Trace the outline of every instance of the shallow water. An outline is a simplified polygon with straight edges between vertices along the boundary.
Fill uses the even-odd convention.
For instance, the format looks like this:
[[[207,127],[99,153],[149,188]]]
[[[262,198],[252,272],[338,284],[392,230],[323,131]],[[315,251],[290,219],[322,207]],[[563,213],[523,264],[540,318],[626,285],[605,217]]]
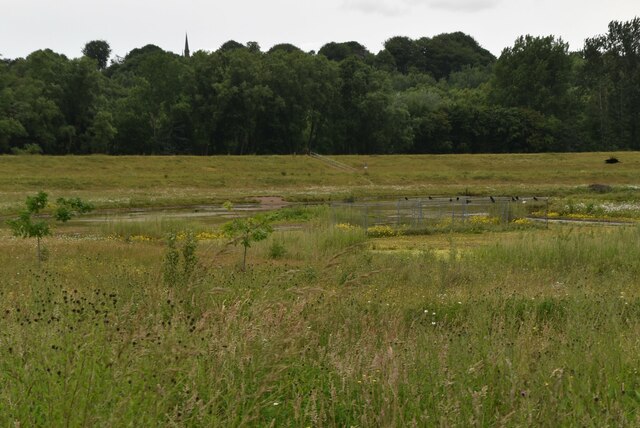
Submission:
[[[139,209],[123,211],[111,211],[85,215],[74,220],[77,222],[90,223],[125,222],[129,221],[136,222],[149,221],[167,219],[194,219],[209,223],[217,223],[226,221],[233,218],[242,217],[260,212],[265,212],[280,208],[285,205],[280,206],[271,204],[266,205],[258,203],[235,204],[232,210],[227,209],[221,205],[201,205],[188,207],[160,208]]]

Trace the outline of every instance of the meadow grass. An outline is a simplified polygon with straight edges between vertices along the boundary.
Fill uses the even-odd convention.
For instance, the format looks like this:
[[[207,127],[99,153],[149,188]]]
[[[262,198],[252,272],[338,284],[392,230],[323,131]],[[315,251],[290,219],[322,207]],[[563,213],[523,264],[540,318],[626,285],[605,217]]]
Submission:
[[[279,231],[249,249],[249,270],[237,270],[242,250],[219,239],[199,242],[197,268],[191,276],[174,286],[163,282],[164,242],[111,240],[102,233],[74,238],[63,234],[46,239],[51,255],[42,268],[36,268],[33,242],[0,236],[0,261],[3,267],[0,306],[0,425],[32,426],[634,426],[640,424],[637,408],[640,401],[640,287],[640,228],[553,226],[549,229],[489,230],[481,234],[455,233],[369,239],[361,228],[340,228],[317,219],[301,229]],[[285,249],[273,258],[273,243]]]
[[[538,195],[562,197],[578,193],[581,199],[630,201],[638,199],[640,152],[621,152],[615,153],[452,155],[336,156],[338,160],[362,171],[362,173],[345,172],[306,156],[227,156],[205,157],[171,156],[151,157],[72,156],[61,157],[39,156],[0,156],[0,213],[15,213],[20,207],[26,195],[43,189],[54,197],[79,196],[92,202],[99,208],[121,208],[219,203],[229,200],[249,200],[262,196],[281,196],[291,201],[335,201],[357,198],[399,198],[403,196],[433,196],[462,194],[479,195]],[[604,184],[610,186],[609,192],[599,193],[589,189],[590,184]],[[620,164],[606,165],[603,160],[613,155],[621,160]],[[364,164],[368,167],[365,175]]]
[[[332,210],[320,207],[292,207],[270,215],[277,228],[270,237],[249,247],[247,272],[241,271],[242,246],[233,246],[214,224],[193,219],[93,222],[72,221],[45,239],[49,260],[37,266],[34,241],[12,238],[5,226],[0,231],[0,426],[639,426],[640,391],[640,228],[562,225],[492,224],[491,215],[453,227],[443,223],[408,236],[331,222]],[[0,213],[11,215],[20,209],[26,196],[43,189],[55,197],[79,196],[105,208],[221,203],[275,195],[295,201],[461,194],[484,195],[552,195],[550,209],[561,215],[637,218],[639,153],[614,153],[623,162],[612,166],[603,163],[612,153],[570,154],[428,156],[345,156],[338,159],[358,169],[367,162],[367,174],[346,173],[304,156],[236,157],[0,157]],[[171,262],[179,273],[185,261],[167,256],[166,234],[199,233],[196,269],[169,282],[164,274]],[[602,193],[588,188],[593,182],[612,186]]]

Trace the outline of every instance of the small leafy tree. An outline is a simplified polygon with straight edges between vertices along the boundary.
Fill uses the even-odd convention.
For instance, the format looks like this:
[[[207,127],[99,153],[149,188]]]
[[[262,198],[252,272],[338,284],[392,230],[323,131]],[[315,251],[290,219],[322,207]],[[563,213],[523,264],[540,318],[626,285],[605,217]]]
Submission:
[[[41,243],[42,238],[51,234],[51,228],[47,220],[34,218],[47,206],[48,197],[47,193],[40,191],[34,196],[27,197],[26,202],[26,209],[20,213],[18,218],[6,221],[14,235],[24,238],[37,238],[37,256],[39,264],[43,259],[43,249]],[[78,198],[65,199],[60,197],[56,202],[56,206],[53,215],[56,220],[64,223],[71,219],[73,216],[91,211],[94,207]]]
[[[229,236],[233,238],[232,242],[236,245],[240,244],[244,247],[242,269],[244,272],[246,268],[247,249],[255,242],[261,241],[267,238],[274,230],[269,223],[269,217],[250,217],[248,218],[237,218],[227,223],[223,227],[223,231]]]

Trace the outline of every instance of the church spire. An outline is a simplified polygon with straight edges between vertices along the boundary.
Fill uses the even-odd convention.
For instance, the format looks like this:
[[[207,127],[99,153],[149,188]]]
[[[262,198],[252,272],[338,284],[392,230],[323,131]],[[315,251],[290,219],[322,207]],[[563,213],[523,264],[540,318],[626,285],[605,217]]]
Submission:
[[[188,36],[185,32],[185,45],[183,53],[183,55],[185,58],[189,58],[190,57],[190,53],[188,41]]]

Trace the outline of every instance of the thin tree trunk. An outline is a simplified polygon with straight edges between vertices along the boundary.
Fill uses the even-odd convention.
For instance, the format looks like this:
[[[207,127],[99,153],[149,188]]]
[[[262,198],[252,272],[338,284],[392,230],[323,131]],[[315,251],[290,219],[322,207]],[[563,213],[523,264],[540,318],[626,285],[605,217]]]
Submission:
[[[242,269],[243,273],[246,269],[246,264],[247,248],[248,248],[245,244],[244,249],[243,262]]]
[[[41,239],[38,235],[37,240],[37,251],[38,267],[40,267],[42,261],[41,246]]]

